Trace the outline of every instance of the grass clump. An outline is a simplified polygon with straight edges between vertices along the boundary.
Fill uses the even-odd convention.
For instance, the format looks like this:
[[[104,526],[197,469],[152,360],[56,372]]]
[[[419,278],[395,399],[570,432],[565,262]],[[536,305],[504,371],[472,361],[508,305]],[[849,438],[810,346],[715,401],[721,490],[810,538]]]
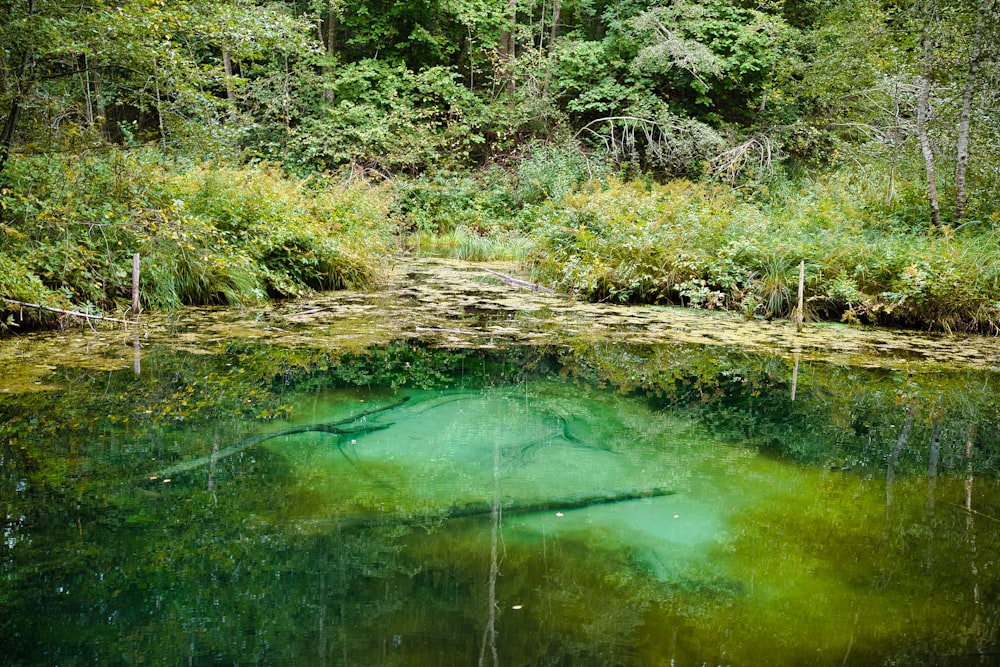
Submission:
[[[406,248],[419,256],[449,258],[475,262],[500,261],[522,261],[526,259],[530,247],[528,237],[512,231],[503,235],[495,232],[481,235],[465,227],[459,227],[447,234],[433,234],[425,232],[415,232],[406,239]]]
[[[680,180],[657,186],[610,179],[549,203],[540,214],[529,259],[537,279],[590,300],[629,303],[675,304],[741,311],[748,316],[787,317],[796,306],[799,261],[806,261],[807,314],[814,318],[949,331],[1000,333],[1000,256],[996,231],[935,229],[927,227],[919,231],[886,230],[883,204],[871,207],[865,193],[875,191],[850,176],[834,174],[755,202],[722,185]]]
[[[131,300],[131,256],[137,251],[142,259],[142,303],[144,308],[165,308],[201,304],[240,304],[272,297],[290,297],[309,291],[371,284],[392,247],[388,193],[365,184],[346,185],[324,179],[296,180],[269,166],[184,165],[166,160],[156,152],[139,150],[69,158],[54,156],[19,157],[8,164],[5,175],[0,261],[4,270],[0,279],[0,295],[82,310],[125,312]]]

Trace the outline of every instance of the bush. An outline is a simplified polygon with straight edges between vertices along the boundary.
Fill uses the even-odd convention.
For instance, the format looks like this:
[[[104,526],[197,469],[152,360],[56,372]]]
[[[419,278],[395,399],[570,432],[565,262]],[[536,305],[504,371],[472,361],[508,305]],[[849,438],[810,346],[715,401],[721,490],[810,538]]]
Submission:
[[[8,191],[0,253],[11,266],[0,285],[2,296],[62,294],[74,307],[124,311],[131,301],[131,257],[136,251],[142,256],[142,298],[145,308],[171,308],[188,304],[232,304],[256,301],[268,296],[294,296],[313,289],[329,289],[370,284],[386,259],[392,243],[388,192],[362,183],[347,185],[323,179],[303,180],[289,178],[273,167],[184,166],[167,161],[154,151],[112,151],[99,156],[19,158],[10,162],[5,173]]]
[[[807,314],[821,318],[930,329],[1000,333],[1000,256],[996,232],[893,232],[872,228],[865,212],[872,209],[860,193],[872,192],[849,177],[835,174],[769,197],[766,204],[747,201],[727,187],[680,180],[657,186],[611,180],[570,195],[541,209],[530,260],[538,279],[591,300],[612,300],[627,303],[667,303],[739,310],[750,316],[786,317],[795,309],[799,261],[806,261]]]

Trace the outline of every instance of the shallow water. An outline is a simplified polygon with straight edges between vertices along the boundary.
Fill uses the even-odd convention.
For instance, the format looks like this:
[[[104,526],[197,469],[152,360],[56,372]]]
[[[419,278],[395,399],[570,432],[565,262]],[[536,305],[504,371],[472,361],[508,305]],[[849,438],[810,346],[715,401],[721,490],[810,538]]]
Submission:
[[[149,345],[140,371],[53,364],[38,380],[44,390],[0,393],[0,496],[4,535],[0,551],[0,661],[5,664],[626,665],[787,665],[990,664],[998,650],[1000,499],[996,471],[997,377],[990,371],[905,374],[814,363],[796,374],[798,397],[790,401],[791,366],[780,358],[667,346],[443,350],[410,341],[351,354],[294,351],[239,343],[210,354]],[[341,432],[304,431],[262,439],[292,427],[334,423]],[[646,495],[657,488],[670,494],[606,503],[601,498]]]

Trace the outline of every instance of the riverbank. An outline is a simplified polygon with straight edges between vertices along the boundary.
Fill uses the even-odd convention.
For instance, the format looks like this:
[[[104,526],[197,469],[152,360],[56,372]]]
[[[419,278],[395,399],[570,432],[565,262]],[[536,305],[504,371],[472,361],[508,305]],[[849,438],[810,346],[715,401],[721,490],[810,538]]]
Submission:
[[[514,169],[373,182],[346,174],[297,180],[273,166],[182,165],[143,150],[70,160],[19,158],[7,168],[12,196],[6,196],[0,240],[0,297],[43,306],[34,310],[9,301],[0,305],[0,333],[86,322],[55,311],[67,310],[132,320],[131,265],[136,253],[142,261],[140,308],[148,313],[200,305],[250,306],[334,289],[375,287],[402,256],[438,256],[481,261],[514,261],[533,282],[585,301],[623,304],[680,305],[767,319],[788,319],[796,307],[799,262],[805,262],[805,320],[946,332],[1000,334],[1000,241],[993,218],[976,219],[957,229],[929,227],[911,197],[886,203],[873,174],[830,173],[797,183],[783,182],[752,194],[718,183],[675,180],[664,184],[622,179],[556,155],[526,160]]]
[[[378,286],[369,290],[332,291],[277,303],[238,307],[188,307],[168,313],[151,313],[137,325],[98,324],[96,330],[11,336],[0,344],[0,364],[6,369],[0,392],[45,390],[53,365],[112,371],[141,367],[145,349],[162,344],[195,355],[223,354],[232,343],[262,345],[271,350],[324,350],[340,354],[361,353],[372,347],[410,339],[449,349],[498,348],[513,345],[624,348],[633,345],[668,345],[679,350],[695,347],[711,352],[731,349],[783,358],[790,367],[798,362],[922,373],[1000,368],[1000,351],[992,337],[956,334],[933,334],[829,323],[810,323],[799,333],[793,323],[782,320],[748,319],[734,314],[676,307],[590,303],[562,295],[512,285],[501,277],[519,271],[516,262],[480,263],[431,258],[398,260],[383,276]]]

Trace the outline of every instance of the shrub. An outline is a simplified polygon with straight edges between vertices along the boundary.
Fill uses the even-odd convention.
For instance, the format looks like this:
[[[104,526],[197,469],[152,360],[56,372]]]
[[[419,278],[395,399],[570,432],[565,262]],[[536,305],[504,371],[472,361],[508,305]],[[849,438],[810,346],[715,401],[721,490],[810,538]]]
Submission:
[[[753,316],[785,317],[795,309],[799,261],[806,261],[807,315],[848,321],[943,330],[1000,332],[1000,260],[996,232],[904,232],[892,227],[875,229],[868,218],[871,189],[847,175],[834,174],[769,196],[765,202],[749,202],[727,187],[680,180],[657,186],[612,180],[586,188],[541,207],[530,260],[537,278],[591,300],[611,300],[629,303],[668,303],[739,310]]]
[[[153,151],[142,150],[70,157],[40,157],[12,159],[5,172],[8,187],[0,248],[1,255],[21,258],[0,284],[2,295],[63,293],[65,301],[81,308],[125,309],[131,301],[131,256],[137,251],[142,257],[142,299],[145,307],[171,308],[187,304],[233,304],[258,300],[268,296],[294,296],[310,290],[370,284],[385,261],[392,243],[388,192],[362,183],[345,184],[326,179],[301,180],[288,177],[274,167],[185,166],[167,161]]]

